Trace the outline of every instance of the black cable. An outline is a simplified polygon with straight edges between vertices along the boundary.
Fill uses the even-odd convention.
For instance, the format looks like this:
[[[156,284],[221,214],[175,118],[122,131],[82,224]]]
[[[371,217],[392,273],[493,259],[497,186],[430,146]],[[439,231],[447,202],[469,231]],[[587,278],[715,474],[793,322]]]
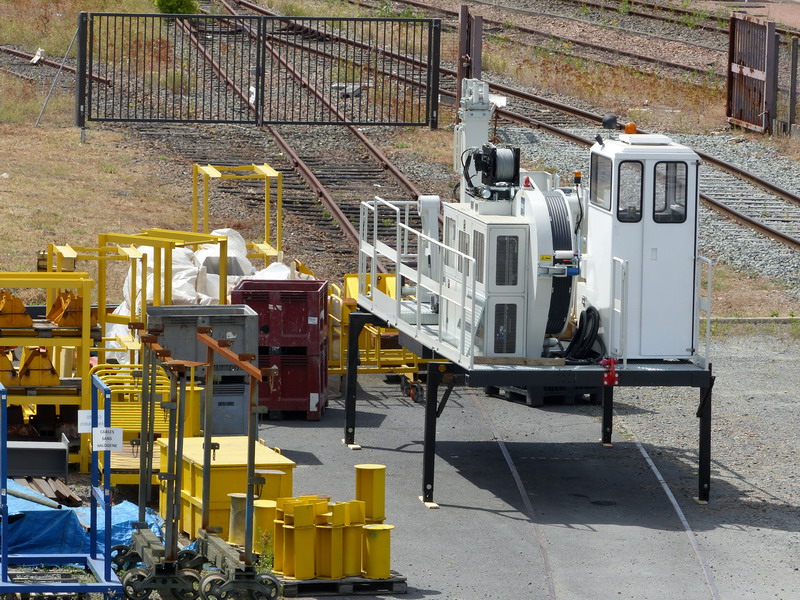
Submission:
[[[568,364],[592,364],[605,355],[606,351],[606,347],[602,340],[598,335],[600,323],[600,317],[599,313],[595,307],[591,306],[581,312],[577,330],[564,353],[564,357]],[[594,344],[599,341],[601,348],[601,353],[596,353],[592,351]]]

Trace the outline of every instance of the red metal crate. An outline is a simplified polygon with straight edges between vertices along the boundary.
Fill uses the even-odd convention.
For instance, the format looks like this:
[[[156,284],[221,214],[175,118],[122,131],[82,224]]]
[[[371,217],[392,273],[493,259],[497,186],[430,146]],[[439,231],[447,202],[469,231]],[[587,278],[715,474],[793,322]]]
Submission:
[[[261,368],[278,366],[279,376],[273,379],[272,389],[268,380],[259,385],[259,404],[271,410],[294,411],[305,411],[308,420],[319,420],[328,402],[327,346],[324,346],[321,355],[286,355],[260,354],[258,363]]]
[[[316,280],[266,280],[244,279],[235,286],[231,293],[232,303],[249,305],[259,315],[259,345],[274,347],[307,347],[306,354],[315,355],[327,338],[328,327],[327,310],[327,282]]]

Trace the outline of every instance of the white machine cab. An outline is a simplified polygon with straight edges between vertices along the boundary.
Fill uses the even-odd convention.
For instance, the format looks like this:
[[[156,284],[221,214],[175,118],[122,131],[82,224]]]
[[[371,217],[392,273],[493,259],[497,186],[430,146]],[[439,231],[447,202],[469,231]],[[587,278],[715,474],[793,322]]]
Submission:
[[[579,282],[576,298],[579,306],[591,304],[599,310],[607,338],[606,342],[612,355],[634,357],[684,358],[693,355],[697,340],[695,305],[695,270],[697,227],[699,157],[691,150],[662,135],[621,134],[620,139],[596,143],[591,150],[591,168],[588,210],[583,241],[584,249],[581,271],[586,280]]]

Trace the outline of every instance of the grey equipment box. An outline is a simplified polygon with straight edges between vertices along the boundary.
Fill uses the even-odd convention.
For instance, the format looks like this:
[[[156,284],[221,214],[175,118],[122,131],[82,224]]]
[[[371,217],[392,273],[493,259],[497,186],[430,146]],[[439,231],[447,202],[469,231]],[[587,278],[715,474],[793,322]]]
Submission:
[[[230,340],[233,344],[228,348],[235,354],[258,354],[258,314],[247,305],[213,305],[209,306],[190,305],[186,306],[166,306],[148,307],[148,331],[164,330],[159,336],[159,345],[171,351],[172,359],[205,362],[208,348],[197,340],[197,327],[212,327],[211,337],[216,340]],[[249,376],[241,369],[232,364],[220,355],[214,355],[214,394],[213,435],[245,435],[247,431],[249,400]],[[199,377],[205,377],[205,368],[198,368],[195,373]],[[202,396],[201,425],[203,422],[205,396],[204,392]]]

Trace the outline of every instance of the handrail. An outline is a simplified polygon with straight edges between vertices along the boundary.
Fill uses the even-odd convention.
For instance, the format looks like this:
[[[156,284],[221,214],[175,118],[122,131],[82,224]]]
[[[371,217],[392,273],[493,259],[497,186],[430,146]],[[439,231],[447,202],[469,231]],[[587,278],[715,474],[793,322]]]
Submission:
[[[622,358],[622,368],[627,367],[627,326],[628,290],[628,261],[617,257],[613,257],[610,313],[611,329],[609,337],[609,341],[613,344],[619,326],[619,348],[609,348],[612,352],[616,351],[618,358]],[[618,282],[620,286],[620,298],[616,298],[616,291]],[[620,266],[620,274],[619,281],[617,278],[617,265]],[[616,323],[615,314],[619,313],[619,323]],[[619,300],[619,309],[616,308]]]

